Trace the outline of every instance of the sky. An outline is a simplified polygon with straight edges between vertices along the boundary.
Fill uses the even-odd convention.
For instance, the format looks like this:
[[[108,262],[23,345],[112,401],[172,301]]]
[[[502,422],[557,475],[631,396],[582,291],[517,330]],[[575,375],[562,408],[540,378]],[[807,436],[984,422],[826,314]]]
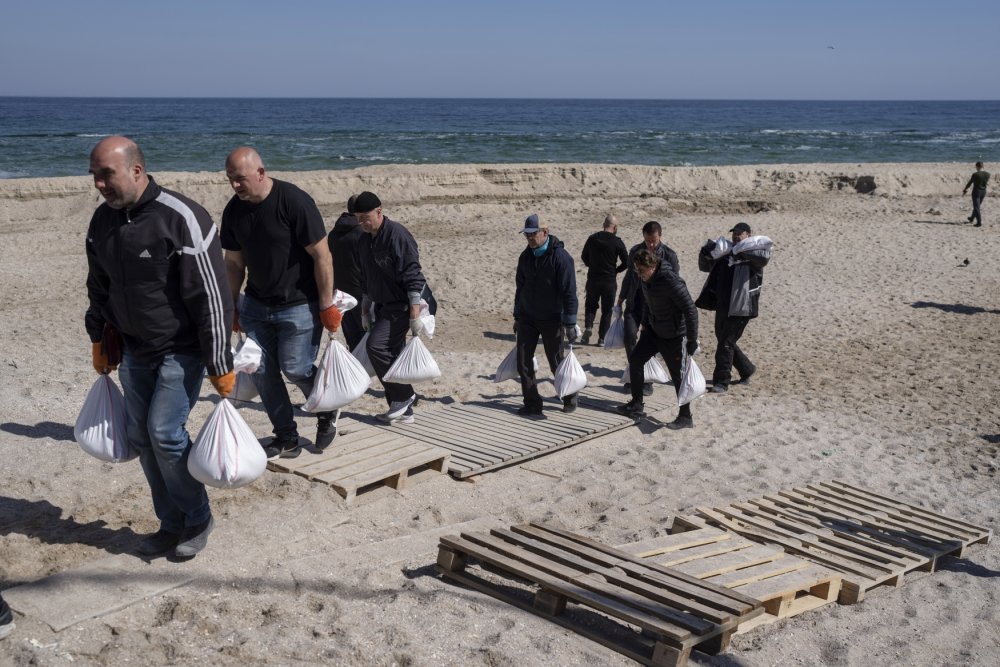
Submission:
[[[36,0],[4,3],[0,29],[0,96],[221,97],[459,97],[687,99],[975,99],[1000,100],[1000,38],[1000,2],[948,4],[921,0],[759,1],[506,0],[485,2],[440,0],[351,2],[302,0],[221,2],[216,0],[152,2]]]

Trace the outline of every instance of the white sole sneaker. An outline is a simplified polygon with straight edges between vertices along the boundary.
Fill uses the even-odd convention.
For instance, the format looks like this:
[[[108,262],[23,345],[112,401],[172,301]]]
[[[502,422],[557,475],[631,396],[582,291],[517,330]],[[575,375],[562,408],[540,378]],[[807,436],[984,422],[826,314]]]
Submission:
[[[376,416],[376,419],[383,423],[391,425],[402,424],[409,424],[414,423],[415,419],[412,409],[396,417],[390,417],[387,412]]]
[[[417,395],[413,394],[407,399],[403,401],[395,401],[390,404],[388,411],[384,414],[389,419],[395,419],[404,415],[411,407],[415,401]]]

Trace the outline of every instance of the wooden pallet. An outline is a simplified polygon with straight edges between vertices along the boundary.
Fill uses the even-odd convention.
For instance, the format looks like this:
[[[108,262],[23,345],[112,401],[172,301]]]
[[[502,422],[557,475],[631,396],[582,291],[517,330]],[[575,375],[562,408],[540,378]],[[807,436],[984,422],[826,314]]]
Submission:
[[[839,600],[842,604],[860,603],[868,590],[881,585],[901,586],[906,573],[916,571],[934,571],[938,557],[949,555],[961,556],[970,544],[985,543],[991,539],[992,531],[955,519],[847,483],[832,481],[798,487],[749,501],[718,508],[698,508],[698,514],[709,522],[755,541],[767,543],[840,573],[843,579]]]
[[[736,633],[743,633],[759,625],[806,612],[837,600],[841,585],[840,574],[772,547],[756,543],[729,532],[705,525],[693,518],[677,517],[672,534],[618,546],[620,550],[656,564],[683,572],[707,582],[728,588],[763,602],[766,613],[741,623]]]
[[[727,649],[730,638],[742,622],[765,613],[760,601],[672,569],[665,568],[579,535],[537,523],[482,533],[465,533],[441,538],[437,566],[444,576],[543,617],[616,650],[646,665],[685,665],[692,649],[714,654]],[[484,575],[487,571],[530,583],[531,600],[506,584],[493,582]],[[471,557],[481,565],[478,572],[469,567]],[[568,601],[576,604],[571,613],[566,613]]]
[[[363,495],[370,500],[392,489],[398,491],[407,486],[431,477],[443,474],[449,465],[450,454],[445,450],[404,438],[382,429],[362,426],[347,432],[341,432],[331,446],[323,452],[303,451],[297,458],[269,460],[268,467],[272,470],[297,474],[312,480],[329,484],[350,504]]]

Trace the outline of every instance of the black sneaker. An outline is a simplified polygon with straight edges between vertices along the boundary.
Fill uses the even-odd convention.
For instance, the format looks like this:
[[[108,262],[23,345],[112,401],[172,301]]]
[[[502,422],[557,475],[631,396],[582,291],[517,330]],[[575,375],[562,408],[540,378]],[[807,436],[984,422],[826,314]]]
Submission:
[[[734,384],[745,385],[749,385],[752,377],[756,372],[756,367],[754,367],[749,373],[745,375],[740,377],[740,379]]]
[[[337,435],[337,427],[334,422],[336,414],[334,411],[317,413],[317,430],[314,445],[317,450],[322,451],[332,444]]]
[[[301,451],[298,434],[290,435],[276,436],[264,450],[268,460],[272,460],[278,458],[293,458],[298,456]]]
[[[621,414],[637,420],[645,417],[644,406],[643,402],[634,399],[623,405],[617,406],[616,411]]]
[[[726,384],[717,383],[712,385],[712,387],[708,390],[712,393],[720,394],[725,393],[729,390]]]
[[[690,416],[678,416],[674,421],[664,425],[671,430],[676,430],[689,428],[693,428],[693,418]]]
[[[653,385],[650,381],[646,383],[644,383],[642,395],[647,396],[651,396],[653,393]]]
[[[142,556],[156,556],[164,554],[168,552],[176,546],[180,539],[179,534],[160,529],[155,533],[149,535],[142,539],[135,551]]]
[[[175,556],[179,558],[191,558],[204,549],[207,545],[207,538],[214,528],[214,518],[210,516],[208,520],[195,526],[187,527],[183,530],[174,552]]]
[[[604,347],[604,342],[605,344],[604,338],[601,338],[599,337],[596,345],[599,347]]]
[[[581,345],[585,345],[589,344],[592,334],[592,331],[589,327],[584,332],[581,341]]]
[[[565,413],[572,413],[577,409],[578,405],[578,399],[577,395],[573,395],[563,399],[563,406],[562,411]]]
[[[526,404],[518,409],[517,414],[523,416],[539,416],[543,414],[542,407],[539,405],[528,405]]]
[[[15,628],[14,617],[11,609],[0,595],[0,639],[3,639],[9,635]]]

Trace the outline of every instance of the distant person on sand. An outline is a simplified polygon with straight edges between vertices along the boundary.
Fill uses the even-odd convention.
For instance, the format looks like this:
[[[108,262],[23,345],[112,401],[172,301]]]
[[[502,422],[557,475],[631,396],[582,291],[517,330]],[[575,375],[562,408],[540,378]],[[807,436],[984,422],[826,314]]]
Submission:
[[[360,305],[364,292],[361,287],[361,271],[358,245],[365,233],[357,219],[354,208],[356,196],[352,194],[347,201],[347,210],[338,218],[328,236],[328,244],[333,261],[334,283],[337,289],[354,297]],[[361,307],[355,307],[344,313],[341,325],[349,349],[353,351],[364,335],[364,331],[361,319]]]
[[[747,384],[757,369],[738,344],[750,319],[757,318],[759,311],[759,301],[763,278],[763,269],[769,260],[769,251],[740,253],[738,257],[728,252],[713,259],[712,252],[716,247],[715,242],[710,241],[701,248],[699,256],[699,269],[709,273],[705,287],[698,301],[698,306],[715,310],[715,332],[717,343],[711,392],[726,393],[731,382],[732,368],[736,368],[741,377],[737,384]],[[733,246],[751,237],[752,229],[746,222],[739,222],[730,231]],[[711,294],[711,303],[703,303],[703,296]]]
[[[564,340],[571,344],[576,340],[578,303],[573,259],[559,239],[548,233],[548,229],[541,225],[537,213],[528,216],[521,231],[528,245],[519,257],[516,274],[513,314],[518,363],[524,405],[517,411],[521,416],[542,415],[542,399],[538,391],[533,360],[540,336],[552,373],[566,355],[563,345]],[[577,394],[563,398],[563,412],[573,412],[577,406]]]
[[[623,242],[617,235],[617,221],[614,215],[607,215],[604,221],[602,230],[593,234],[587,239],[582,252],[581,259],[588,268],[585,290],[585,323],[582,344],[589,344],[593,333],[593,326],[598,308],[602,311],[599,324],[597,345],[603,345],[605,335],[610,325],[614,301],[617,289],[617,273],[627,270],[628,254]]]
[[[231,151],[225,164],[227,180],[235,193],[223,211],[221,231],[229,289],[237,306],[235,324],[263,349],[260,367],[252,377],[273,428],[274,438],[264,449],[268,459],[297,457],[301,450],[293,409],[282,373],[307,397],[313,389],[316,360],[324,328],[335,333],[343,317],[333,302],[333,270],[324,221],[312,198],[295,185],[269,177],[257,150],[245,146]],[[322,451],[336,438],[336,421],[334,411],[318,413],[314,446]],[[246,279],[243,300],[238,297]]]
[[[236,384],[229,338],[234,314],[231,295],[225,288],[225,271],[221,246],[213,222],[204,208],[180,194],[162,188],[146,173],[143,153],[132,140],[116,135],[99,141],[90,155],[90,173],[105,202],[94,213],[86,236],[88,305],[85,322],[92,344],[92,364],[99,374],[118,369],[125,400],[128,441],[138,452],[161,528],[141,541],[137,552],[148,557],[173,551],[175,556],[188,559],[202,550],[214,525],[205,486],[189,474],[186,462],[193,443],[185,427],[189,412],[197,401],[206,369],[214,388],[225,398]],[[116,352],[123,342],[120,369]]]
[[[377,415],[377,419],[388,424],[409,424],[415,421],[413,405],[417,398],[412,385],[386,382],[383,378],[404,348],[408,332],[415,336],[421,334],[420,303],[426,284],[420,263],[418,245],[407,228],[383,214],[381,201],[374,193],[366,191],[358,195],[355,201],[355,214],[365,234],[358,242],[363,296],[361,307],[363,321],[369,331],[366,349],[373,368],[384,387],[388,411]]]
[[[986,189],[990,174],[984,170],[983,162],[980,161],[975,164],[976,170],[972,175],[963,190],[963,196],[967,193],[970,187],[972,187],[972,197],[973,213],[968,218],[968,222],[976,221],[974,226],[979,227],[982,225],[981,209],[981,204],[986,194]]]
[[[637,252],[645,248],[668,262],[675,273],[680,275],[678,258],[674,250],[662,241],[662,227],[657,221],[649,221],[642,228],[643,242],[630,248],[627,265],[629,269],[624,277],[617,305],[619,309],[625,304],[624,319],[624,326],[626,355],[630,358],[638,338],[639,328],[643,320],[645,312],[644,298],[637,275],[632,269]],[[649,397],[653,392],[652,382],[646,382],[642,390],[644,395]],[[626,391],[630,390],[630,380],[626,385]]]
[[[666,363],[675,391],[679,393],[681,382],[681,368],[685,353],[692,356],[698,348],[698,314],[686,285],[667,260],[647,247],[636,252],[633,259],[633,269],[639,284],[638,288],[643,293],[644,309],[642,332],[628,357],[632,400],[617,408],[618,412],[638,420],[645,415],[643,398],[644,366],[657,353],[661,354]],[[690,402],[680,407],[678,415],[667,427],[673,429],[689,428],[693,426]]]

